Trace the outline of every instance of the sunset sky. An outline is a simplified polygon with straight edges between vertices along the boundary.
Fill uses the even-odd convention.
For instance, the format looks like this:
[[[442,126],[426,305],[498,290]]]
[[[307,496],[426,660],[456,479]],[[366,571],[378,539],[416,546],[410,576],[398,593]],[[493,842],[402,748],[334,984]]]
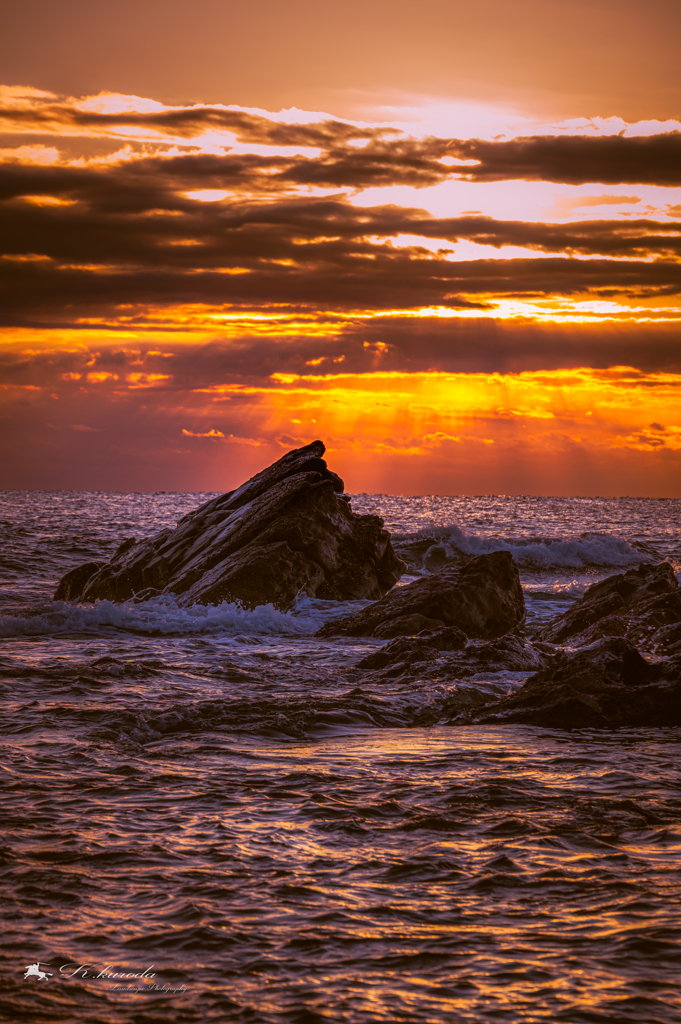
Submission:
[[[199,2],[48,3],[38,0],[9,10],[0,45],[4,84],[0,92],[0,487],[120,490],[225,490],[289,450],[320,436],[350,491],[456,494],[502,493],[681,496],[681,90],[678,55],[681,7],[676,0],[563,2],[351,2],[343,5]]]

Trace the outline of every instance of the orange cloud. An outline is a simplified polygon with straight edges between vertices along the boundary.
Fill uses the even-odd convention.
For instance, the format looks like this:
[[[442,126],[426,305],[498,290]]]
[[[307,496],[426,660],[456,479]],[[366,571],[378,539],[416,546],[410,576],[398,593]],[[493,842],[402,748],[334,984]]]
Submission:
[[[183,428],[181,433],[186,436],[200,438],[223,438],[226,436],[223,432],[212,429],[206,432],[194,432]]]

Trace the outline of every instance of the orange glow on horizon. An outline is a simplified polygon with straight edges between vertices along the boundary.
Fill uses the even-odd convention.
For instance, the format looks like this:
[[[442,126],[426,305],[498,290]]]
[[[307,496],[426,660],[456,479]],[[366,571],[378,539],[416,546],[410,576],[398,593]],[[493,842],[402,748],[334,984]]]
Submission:
[[[305,375],[274,373],[270,385],[257,386],[238,383],[213,386],[195,391],[206,402],[200,414],[215,418],[219,404],[237,397],[249,399],[247,419],[265,437],[289,428],[301,442],[323,422],[330,450],[354,450],[424,455],[444,445],[514,444],[521,439],[529,447],[561,451],[568,442],[601,449],[628,448],[644,451],[677,450],[681,447],[681,374],[645,373],[629,367],[613,367],[606,370],[582,369],[550,371],[526,371],[514,374],[454,373],[439,372],[417,373],[385,372],[358,374]]]

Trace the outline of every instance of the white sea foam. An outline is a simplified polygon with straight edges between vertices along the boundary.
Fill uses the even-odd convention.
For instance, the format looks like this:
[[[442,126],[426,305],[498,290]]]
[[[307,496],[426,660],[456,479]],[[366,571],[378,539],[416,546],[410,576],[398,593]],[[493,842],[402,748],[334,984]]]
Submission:
[[[593,584],[594,580],[589,578],[562,583],[555,583],[547,585],[546,582],[523,582],[522,586],[526,598],[553,600],[558,599],[573,600],[583,595],[586,589]]]
[[[397,552],[406,540],[408,548],[421,539],[426,540],[432,537],[433,545],[443,549],[446,556],[452,558],[463,553],[474,555],[503,550],[509,551],[521,566],[548,568],[552,567],[581,568],[588,566],[609,566],[616,567],[640,563],[646,558],[623,538],[607,534],[589,533],[563,538],[531,537],[527,538],[486,536],[473,533],[467,533],[456,526],[425,529],[407,537],[393,538]],[[434,554],[432,546],[424,556],[425,561]]]
[[[97,632],[106,627],[147,635],[184,635],[221,633],[279,635],[308,635],[315,632],[324,620],[317,615],[306,614],[303,609],[294,614],[281,612],[270,605],[260,606],[252,610],[246,610],[233,603],[224,602],[218,605],[194,605],[186,608],[180,607],[172,597],[162,596],[145,602],[114,604],[106,599],[91,605],[80,605],[57,601],[38,608],[0,616],[0,637],[81,632]]]

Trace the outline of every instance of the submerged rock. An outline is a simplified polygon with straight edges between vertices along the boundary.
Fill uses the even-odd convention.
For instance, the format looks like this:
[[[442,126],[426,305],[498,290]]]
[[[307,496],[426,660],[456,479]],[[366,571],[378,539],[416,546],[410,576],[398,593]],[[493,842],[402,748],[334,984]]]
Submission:
[[[455,724],[490,724],[519,723],[552,728],[569,728],[598,727],[602,728],[667,726],[681,725],[681,656],[659,663],[648,663],[628,639],[608,636],[578,650],[559,651],[547,666],[531,676],[516,693],[489,704],[475,713],[455,720]]]
[[[446,627],[438,630],[425,630],[415,636],[402,637],[392,640],[380,649],[371,653],[357,663],[356,668],[379,669],[408,660],[412,663],[428,659],[437,652],[462,650],[469,640],[462,631],[454,627]]]
[[[511,672],[535,672],[549,664],[554,656],[554,649],[546,645],[535,645],[523,637],[509,634],[497,639],[485,642],[473,639],[462,651],[447,657],[445,669],[447,678],[456,679],[464,679],[482,673]]]
[[[379,516],[354,514],[343,492],[343,481],[326,467],[324,444],[319,440],[288,454],[232,492],[219,496],[182,518],[175,529],[167,529],[143,542],[125,541],[109,563],[91,563],[65,574],[54,597],[81,601],[144,599],[163,593],[177,594],[181,605],[235,601],[248,608],[269,603],[281,609],[289,609],[299,594],[330,600],[379,599],[400,577],[406,566],[394,555],[389,536]]]
[[[445,682],[467,679],[480,673],[515,672],[533,672],[546,666],[553,656],[555,650],[547,645],[536,647],[524,638],[509,634],[492,641],[469,640],[462,631],[451,626],[436,631],[424,631],[416,636],[396,638],[356,663],[355,670],[369,671],[371,682],[400,682],[415,678]]]
[[[411,634],[422,631],[424,619],[430,628],[454,626],[470,637],[489,639],[501,636],[522,623],[525,617],[525,606],[517,567],[509,552],[500,551],[478,556],[393,590],[380,600],[354,615],[326,625],[316,635],[323,637],[340,635],[386,637]]]
[[[658,654],[667,654],[681,651],[681,592],[672,567],[668,562],[656,565],[644,564],[596,583],[562,615],[552,621],[536,633],[533,639],[554,643],[569,642],[570,646],[585,646],[602,637],[615,636],[627,637],[644,650]]]

